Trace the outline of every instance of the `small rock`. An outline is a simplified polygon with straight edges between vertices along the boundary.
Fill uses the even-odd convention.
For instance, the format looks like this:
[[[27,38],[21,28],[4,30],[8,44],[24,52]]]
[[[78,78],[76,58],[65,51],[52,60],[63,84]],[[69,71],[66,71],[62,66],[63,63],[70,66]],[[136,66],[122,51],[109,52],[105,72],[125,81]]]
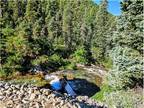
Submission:
[[[26,104],[30,102],[29,101],[24,99],[23,98],[22,103]]]
[[[5,96],[0,96],[0,100],[2,100],[4,97]]]
[[[34,93],[38,95],[41,94],[40,91],[36,90],[38,91],[34,91]]]
[[[6,102],[8,103],[7,104],[9,107],[13,107],[13,102],[14,101],[10,100]]]
[[[61,101],[60,104],[60,106],[63,106],[64,105],[64,101]]]
[[[60,104],[60,103],[61,102],[57,101],[52,104],[55,106],[56,106]]]
[[[47,89],[43,89],[42,94],[49,95],[51,92]]]
[[[4,103],[0,101],[0,108],[7,108],[5,104]]]
[[[18,108],[22,108],[22,106],[23,105],[19,104],[15,107]]]
[[[32,93],[29,99],[30,100],[34,100],[36,98],[36,94]]]

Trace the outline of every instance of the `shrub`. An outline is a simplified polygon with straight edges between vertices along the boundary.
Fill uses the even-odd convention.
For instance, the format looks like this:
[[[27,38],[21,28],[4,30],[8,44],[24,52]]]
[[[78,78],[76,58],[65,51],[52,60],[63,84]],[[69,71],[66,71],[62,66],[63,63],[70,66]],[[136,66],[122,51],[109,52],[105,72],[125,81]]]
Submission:
[[[6,77],[7,75],[7,73],[3,70],[5,69],[0,68],[0,77],[3,78],[1,77]]]
[[[2,34],[6,36],[9,36],[14,34],[14,29],[7,27],[2,29]]]
[[[138,108],[138,105],[142,103],[142,96],[141,94],[137,94],[134,92],[129,90],[127,91],[118,91],[105,94],[105,99],[104,99],[109,108]]]
[[[112,90],[111,87],[105,84],[103,86],[102,84],[101,90],[92,97],[93,99],[101,101],[104,101],[104,95],[105,93],[109,93],[113,91]]]
[[[66,49],[64,45],[56,45],[54,51],[55,54],[59,55],[63,58],[68,58],[72,52],[71,50]]]
[[[64,68],[67,69],[72,70],[76,70],[77,68],[76,69],[76,64],[72,62],[72,63],[67,64]]]
[[[47,64],[45,65],[48,67],[54,70],[56,70],[60,68],[61,66],[65,66],[66,64],[66,63],[61,56],[57,55],[58,54],[54,54],[50,56]]]
[[[49,62],[56,65],[61,66],[63,62],[63,60],[59,55],[55,54],[53,54],[53,55],[49,57]]]
[[[96,47],[92,47],[92,54],[95,59],[100,62],[102,58],[101,56],[102,50],[100,48]]]
[[[72,56],[72,58],[73,62],[85,64],[87,63],[86,54],[86,50],[85,52],[84,48],[80,48],[76,50]]]
[[[40,56],[32,61],[32,64],[35,65],[39,65],[44,63],[48,61],[48,56],[47,55],[44,55]]]
[[[109,57],[105,57],[105,58],[101,63],[105,68],[106,69],[108,70],[111,69],[113,64],[111,58]]]

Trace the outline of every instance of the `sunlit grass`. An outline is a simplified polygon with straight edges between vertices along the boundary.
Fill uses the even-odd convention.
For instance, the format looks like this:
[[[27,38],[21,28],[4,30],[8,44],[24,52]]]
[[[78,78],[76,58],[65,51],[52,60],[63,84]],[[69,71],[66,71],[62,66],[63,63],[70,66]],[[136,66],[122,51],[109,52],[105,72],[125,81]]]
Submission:
[[[6,77],[0,78],[0,80],[12,82],[21,84],[24,83],[31,84],[35,86],[43,86],[49,83],[49,81],[46,81],[44,78],[44,76],[37,74],[39,75],[33,75],[27,74],[25,75],[13,75]]]

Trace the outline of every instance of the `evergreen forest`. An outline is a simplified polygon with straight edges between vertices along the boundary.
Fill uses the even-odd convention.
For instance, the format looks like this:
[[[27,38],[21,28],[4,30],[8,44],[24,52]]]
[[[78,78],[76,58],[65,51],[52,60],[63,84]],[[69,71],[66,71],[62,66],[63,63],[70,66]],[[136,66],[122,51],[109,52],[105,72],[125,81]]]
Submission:
[[[121,10],[122,12],[120,16],[115,16],[107,11],[109,0],[102,0],[99,5],[90,0],[1,0],[0,3],[0,70],[0,81],[11,81],[15,79],[20,80],[23,82],[30,82],[32,78],[38,79],[44,76],[42,75],[35,76],[31,71],[36,70],[46,73],[52,73],[64,70],[79,72],[79,68],[78,65],[82,65],[85,67],[98,66],[107,72],[102,79],[103,81],[99,88],[101,90],[89,98],[105,103],[110,108],[141,108],[139,106],[142,102],[143,98],[142,94],[143,84],[143,25],[144,22],[143,17],[143,0],[121,0]],[[42,85],[48,82],[42,80],[38,80],[37,84]],[[80,72],[78,76],[82,76]],[[78,77],[77,75],[72,77]],[[25,77],[25,79],[21,78]]]

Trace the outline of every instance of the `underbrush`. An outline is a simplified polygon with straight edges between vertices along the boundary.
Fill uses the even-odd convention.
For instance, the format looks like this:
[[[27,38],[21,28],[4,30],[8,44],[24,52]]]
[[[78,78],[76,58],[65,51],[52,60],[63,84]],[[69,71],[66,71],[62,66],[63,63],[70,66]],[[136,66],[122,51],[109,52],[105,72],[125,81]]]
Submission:
[[[112,60],[108,57],[104,57],[106,58],[102,61],[100,61],[100,64],[103,65],[106,70],[108,70],[112,68]]]
[[[0,78],[0,80],[7,81],[14,83],[23,84],[24,83],[31,84],[35,86],[42,87],[40,86],[44,86],[50,82],[45,80],[44,81],[44,77],[40,75],[32,75],[29,74],[25,75],[13,75],[5,77]]]
[[[140,91],[139,89],[139,92],[136,92],[135,89],[121,90],[115,90],[113,89],[109,86],[105,84],[101,87],[101,88],[99,92],[95,94],[92,98],[98,101],[103,102],[108,105],[109,108],[142,108],[143,102],[142,104],[144,97],[143,99],[142,90]],[[140,89],[142,89],[141,87]]]
[[[100,87],[100,91],[93,96],[92,98],[99,101],[104,101],[104,95],[105,93],[109,93],[112,92],[112,89],[110,88],[111,87],[105,84]]]
[[[72,61],[72,62],[84,64],[87,64],[86,54],[86,50],[85,52],[84,48],[80,48],[78,49],[71,55]]]
[[[107,104],[109,108],[142,108],[143,104],[143,97],[142,93],[137,93],[132,90],[126,90],[128,91],[122,90],[118,91],[114,91],[110,93],[105,94],[105,98],[104,100],[106,104]]]

